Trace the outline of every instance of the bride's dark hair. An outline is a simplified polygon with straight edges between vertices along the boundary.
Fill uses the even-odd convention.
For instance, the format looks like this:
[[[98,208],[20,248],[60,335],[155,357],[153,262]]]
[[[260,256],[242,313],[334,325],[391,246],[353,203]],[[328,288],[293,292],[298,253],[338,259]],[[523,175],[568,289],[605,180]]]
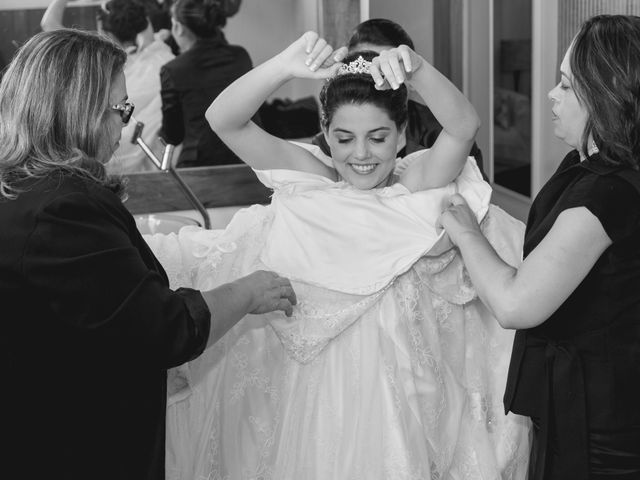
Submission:
[[[396,90],[377,90],[370,74],[366,73],[342,73],[333,77],[326,82],[321,91],[319,97],[322,111],[321,120],[323,128],[328,128],[337,109],[341,106],[347,104],[359,105],[372,104],[386,112],[399,129],[406,125],[408,114],[407,108],[408,94],[406,86],[402,85]],[[379,54],[372,51],[360,51],[349,54],[343,61],[347,65],[361,56],[365,61],[370,61]]]

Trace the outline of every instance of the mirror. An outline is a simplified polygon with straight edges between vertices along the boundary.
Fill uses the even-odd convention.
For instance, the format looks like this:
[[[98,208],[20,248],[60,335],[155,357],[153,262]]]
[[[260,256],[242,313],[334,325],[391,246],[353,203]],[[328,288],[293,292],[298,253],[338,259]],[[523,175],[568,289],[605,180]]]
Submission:
[[[531,0],[494,0],[494,116],[494,183],[527,197],[531,196],[531,71],[532,6]]]

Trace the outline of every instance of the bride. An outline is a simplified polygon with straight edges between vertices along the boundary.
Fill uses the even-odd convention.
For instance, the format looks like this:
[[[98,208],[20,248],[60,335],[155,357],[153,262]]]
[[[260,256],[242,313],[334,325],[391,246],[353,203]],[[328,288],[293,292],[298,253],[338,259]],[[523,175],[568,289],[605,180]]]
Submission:
[[[504,414],[501,401],[513,334],[501,329],[479,301],[459,255],[435,225],[444,201],[456,191],[464,196],[482,223],[483,231],[500,255],[515,265],[520,261],[523,225],[489,203],[491,190],[481,177],[473,159],[466,158],[479,124],[473,105],[442,75],[406,45],[378,54],[363,52],[345,58],[345,49],[334,50],[313,32],[308,32],[282,52],[234,82],[211,104],[206,117],[214,130],[240,158],[253,167],[260,180],[274,191],[270,206],[255,205],[237,213],[225,230],[209,231],[186,227],[176,235],[145,237],[176,285],[208,289],[257,269],[271,269],[291,279],[299,301],[291,318],[273,313],[242,322],[203,355],[171,372],[167,428],[167,479],[524,479],[528,457],[528,425],[522,417]],[[249,120],[272,91],[291,78],[327,79],[321,93],[322,127],[332,153],[330,166],[299,145],[270,136]],[[421,94],[444,128],[433,147],[396,161],[407,119],[407,85]]]

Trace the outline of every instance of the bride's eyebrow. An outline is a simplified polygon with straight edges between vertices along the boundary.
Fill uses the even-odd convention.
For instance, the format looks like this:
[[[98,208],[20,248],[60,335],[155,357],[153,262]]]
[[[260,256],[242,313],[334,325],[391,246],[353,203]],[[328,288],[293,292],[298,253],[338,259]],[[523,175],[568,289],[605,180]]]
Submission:
[[[375,133],[380,131],[385,132],[383,131],[388,131],[391,129],[388,127],[378,127],[367,132],[368,134]],[[332,130],[334,133],[338,133],[353,134],[353,132],[346,129],[340,128],[336,128]]]

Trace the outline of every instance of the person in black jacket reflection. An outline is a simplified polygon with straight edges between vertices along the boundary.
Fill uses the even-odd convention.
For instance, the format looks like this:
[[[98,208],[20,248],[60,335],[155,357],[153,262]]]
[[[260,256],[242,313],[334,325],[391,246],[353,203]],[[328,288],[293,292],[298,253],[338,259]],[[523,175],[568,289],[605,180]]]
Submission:
[[[0,435],[4,440],[0,460],[3,478],[53,478],[63,480],[164,480],[165,422],[167,395],[167,369],[197,357],[246,314],[283,309],[290,316],[295,298],[289,281],[271,272],[259,271],[209,291],[187,289],[171,290],[164,270],[139,233],[134,220],[123,204],[123,181],[106,176],[105,166],[120,141],[122,128],[134,110],[128,99],[123,71],[126,54],[120,46],[100,34],[67,29],[37,34],[18,51],[0,82],[0,360],[3,367],[3,391],[0,397]]]
[[[177,167],[187,167],[241,163],[240,159],[229,149],[210,128],[205,119],[205,110],[224,88],[251,69],[252,63],[248,53],[243,47],[229,44],[224,35],[222,28],[226,23],[228,13],[223,2],[208,0],[177,0],[172,6],[172,34],[179,46],[182,53],[163,67],[160,74],[163,118],[161,135],[167,143],[183,146],[177,161]]]

